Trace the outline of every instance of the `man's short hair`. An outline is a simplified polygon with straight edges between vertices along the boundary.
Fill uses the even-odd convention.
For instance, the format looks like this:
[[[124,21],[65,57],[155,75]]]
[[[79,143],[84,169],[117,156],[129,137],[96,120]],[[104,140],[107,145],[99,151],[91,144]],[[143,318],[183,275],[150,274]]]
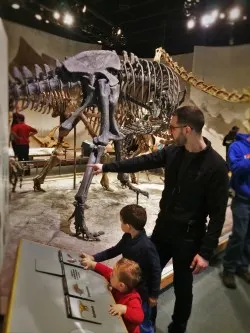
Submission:
[[[125,258],[121,258],[116,264],[115,266],[118,275],[119,281],[124,283],[128,289],[130,291],[136,287],[140,281],[141,279],[141,270],[139,264],[134,261]]]
[[[122,208],[120,212],[121,219],[124,224],[128,224],[132,226],[134,229],[139,230],[143,230],[147,220],[147,214],[145,208],[142,207],[142,206],[134,204],[130,204]]]
[[[183,125],[187,125],[191,127],[194,131],[200,134],[204,125],[205,122],[204,115],[200,109],[198,107],[194,106],[183,106],[179,108],[173,113],[173,116],[176,116],[179,124]]]
[[[238,131],[239,129],[239,127],[237,126],[233,126],[231,130],[234,131]]]
[[[17,114],[17,120],[21,122],[24,122],[25,120],[25,116],[22,114]]]

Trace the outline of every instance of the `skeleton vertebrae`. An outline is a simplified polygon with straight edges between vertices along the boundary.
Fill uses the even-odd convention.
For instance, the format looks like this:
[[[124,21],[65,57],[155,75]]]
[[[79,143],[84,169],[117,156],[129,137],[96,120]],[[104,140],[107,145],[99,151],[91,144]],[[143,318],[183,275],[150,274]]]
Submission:
[[[250,89],[243,89],[243,94],[236,91],[229,92],[224,88],[219,88],[214,85],[206,84],[202,79],[198,78],[191,72],[187,72],[184,67],[180,67],[177,62],[174,61],[166,51],[162,48],[157,48],[154,60],[160,62],[161,58],[165,61],[168,66],[173,69],[173,71],[181,77],[184,81],[198,89],[212,96],[228,102],[239,103],[250,103]]]

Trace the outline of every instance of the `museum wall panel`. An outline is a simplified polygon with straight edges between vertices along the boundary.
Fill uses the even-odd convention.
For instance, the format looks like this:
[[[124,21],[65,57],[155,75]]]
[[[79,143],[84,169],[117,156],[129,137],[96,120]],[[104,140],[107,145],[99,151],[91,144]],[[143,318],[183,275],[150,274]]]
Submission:
[[[249,81],[250,73],[250,45],[240,45],[242,46],[219,47],[208,47],[196,46],[194,50],[193,65],[192,72],[206,82],[219,87],[224,87],[229,91],[237,90],[241,93],[244,88],[250,87]],[[233,125],[238,125],[242,133],[250,130],[250,104],[240,104],[225,102],[215,98],[194,88],[191,88],[190,99],[205,112],[206,118],[206,127],[204,132],[207,137],[212,140],[214,148],[225,158],[225,148],[221,144],[224,135],[230,130]]]
[[[8,131],[8,45],[6,33],[3,24],[2,19],[0,19],[0,83],[0,122],[1,126],[0,135],[0,198],[0,269],[1,269],[3,260],[5,245],[7,241],[8,228],[9,224],[8,213],[8,200],[9,192],[8,185],[9,187],[8,178],[8,140],[9,136]]]
[[[186,70],[191,72],[192,71],[193,61],[193,53],[187,53],[189,54],[184,54],[176,55],[172,56],[173,60],[179,64],[181,66],[179,67],[184,67]],[[189,103],[190,99],[190,85],[187,85],[181,78],[180,80],[181,88],[183,91],[186,87],[187,92],[186,96],[185,103]]]
[[[85,50],[97,49],[101,49],[100,44],[92,44],[77,42],[34,29],[4,20],[4,25],[8,37],[9,45],[9,64],[10,70],[15,66],[21,66],[25,65],[31,69],[35,63],[41,65],[45,63],[52,66],[55,66],[55,59],[64,60],[65,57],[71,56]],[[23,112],[26,118],[26,122],[38,130],[38,136],[45,137],[51,129],[59,125],[59,118],[52,118],[50,114],[44,114],[28,109]],[[81,146],[82,141],[89,138],[88,133],[82,123],[77,124],[77,147]],[[73,131],[68,136],[66,140],[73,148]],[[31,139],[31,147],[39,147],[39,144],[33,139]]]

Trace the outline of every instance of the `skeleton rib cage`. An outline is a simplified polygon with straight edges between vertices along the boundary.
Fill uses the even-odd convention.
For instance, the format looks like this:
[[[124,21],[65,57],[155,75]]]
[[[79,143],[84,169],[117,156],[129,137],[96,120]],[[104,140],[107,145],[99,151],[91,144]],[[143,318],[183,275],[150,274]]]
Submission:
[[[149,114],[159,120],[168,121],[169,117],[176,108],[179,103],[180,86],[178,77],[169,66],[159,63],[137,58],[132,53],[130,59],[125,51],[121,63],[121,69],[115,73],[118,77],[121,89],[119,100],[119,106],[116,115],[121,131],[125,134],[131,132],[135,133],[136,129],[135,125],[140,120],[140,125],[137,130],[143,134],[143,121]],[[73,82],[69,80],[67,82],[60,80],[60,73],[62,70],[62,66],[57,60],[57,67],[53,70],[45,63],[43,71],[39,65],[35,65],[34,74],[27,67],[23,66],[21,70],[15,67],[10,78],[10,106],[12,110],[19,101],[20,111],[28,108],[43,113],[51,113],[52,117],[56,117],[64,114],[69,104],[76,105],[80,98],[84,98],[81,91],[81,81]],[[86,108],[84,112],[89,119],[92,113],[94,117],[96,116],[95,105]],[[146,133],[150,132],[150,127],[145,126]],[[129,132],[129,130],[132,124],[134,125]],[[113,68],[109,71],[113,74]],[[148,124],[147,120],[144,124]]]

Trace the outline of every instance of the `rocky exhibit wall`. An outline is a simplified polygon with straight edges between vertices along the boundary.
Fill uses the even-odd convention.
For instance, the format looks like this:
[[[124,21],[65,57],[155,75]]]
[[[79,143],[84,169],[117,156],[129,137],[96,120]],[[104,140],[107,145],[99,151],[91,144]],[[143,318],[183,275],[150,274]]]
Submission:
[[[9,136],[8,131],[8,51],[7,38],[3,23],[1,18],[0,20],[0,84],[0,122],[1,126],[0,135],[0,271],[2,265],[4,254],[5,246],[7,242],[8,229],[9,225],[8,214],[8,200],[9,196],[8,181],[8,140]]]
[[[215,85],[218,87],[224,88],[228,91],[236,90],[241,93],[244,88],[250,89],[250,45],[239,45],[241,46],[217,47],[207,47],[197,46],[194,48],[192,72],[203,80],[208,84]],[[222,140],[225,134],[235,125],[240,126],[240,131],[245,133],[250,131],[250,104],[244,103],[231,103],[220,100],[209,95],[194,88],[191,88],[190,95],[190,100],[204,111],[206,118],[206,127],[204,133],[213,143],[214,148],[225,158],[225,147],[222,146]]]

